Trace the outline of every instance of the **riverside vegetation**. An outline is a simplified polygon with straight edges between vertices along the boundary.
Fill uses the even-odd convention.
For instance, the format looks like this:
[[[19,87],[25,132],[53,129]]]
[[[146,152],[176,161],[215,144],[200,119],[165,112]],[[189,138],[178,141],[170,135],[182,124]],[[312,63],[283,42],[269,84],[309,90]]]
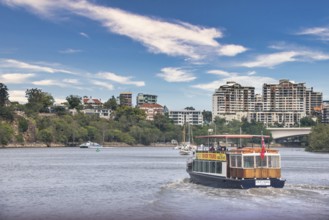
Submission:
[[[27,103],[22,105],[16,102],[10,102],[7,86],[0,82],[0,146],[12,145],[19,146],[29,146],[37,144],[43,144],[48,147],[55,146],[66,146],[75,145],[88,140],[101,143],[118,143],[130,145],[142,145],[147,146],[156,143],[169,143],[173,140],[180,142],[188,139],[182,136],[188,132],[183,132],[185,126],[175,125],[168,115],[156,115],[153,121],[146,120],[145,112],[135,107],[122,106],[118,105],[114,96],[104,103],[103,108],[112,109],[111,120],[101,118],[96,115],[88,115],[80,112],[83,107],[81,103],[81,97],[75,95],[71,95],[66,98],[65,107],[61,106],[54,106],[54,99],[51,94],[36,88],[26,90]],[[216,134],[231,133],[239,133],[241,128],[243,133],[256,134],[264,133],[269,134],[263,123],[252,121],[243,120],[242,122],[234,120],[229,122],[217,117],[212,120],[210,111],[203,111],[203,114],[205,122],[203,126],[191,126],[191,132],[194,136],[207,134],[210,127]],[[314,126],[312,131],[305,143],[307,150],[314,151],[329,151],[329,126],[325,124],[314,125],[312,120],[305,118],[301,120],[301,126]],[[68,109],[77,109],[77,114],[72,115]],[[185,109],[193,109],[193,107],[188,107]]]

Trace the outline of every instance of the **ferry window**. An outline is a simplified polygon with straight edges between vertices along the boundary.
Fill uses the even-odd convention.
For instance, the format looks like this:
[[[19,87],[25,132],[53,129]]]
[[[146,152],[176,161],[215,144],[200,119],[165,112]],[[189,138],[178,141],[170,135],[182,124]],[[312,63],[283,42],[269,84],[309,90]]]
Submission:
[[[260,156],[256,156],[256,166],[259,167],[267,167],[267,156],[263,157],[265,158],[263,159],[262,160]]]
[[[217,162],[213,161],[208,163],[210,163],[210,173],[215,173],[216,171],[216,163]]]
[[[198,164],[196,160],[194,160],[192,165],[192,169],[193,171],[197,171],[197,164]]]
[[[231,162],[230,166],[232,167],[236,167],[236,155],[231,155],[231,157],[230,164]]]
[[[254,168],[254,156],[245,156],[243,157],[244,161],[244,168]]]
[[[272,168],[278,168],[280,167],[280,163],[279,156],[268,156],[268,166]]]
[[[209,172],[209,162],[204,162],[203,164],[204,168],[203,166],[204,170],[202,171],[206,172]]]
[[[238,168],[242,167],[242,157],[243,156],[239,155],[237,157],[237,167],[240,167]]]
[[[204,162],[201,161],[196,162],[198,163],[198,166],[197,171],[202,172],[202,163]]]
[[[222,163],[221,162],[217,162],[216,167],[216,173],[222,173]]]

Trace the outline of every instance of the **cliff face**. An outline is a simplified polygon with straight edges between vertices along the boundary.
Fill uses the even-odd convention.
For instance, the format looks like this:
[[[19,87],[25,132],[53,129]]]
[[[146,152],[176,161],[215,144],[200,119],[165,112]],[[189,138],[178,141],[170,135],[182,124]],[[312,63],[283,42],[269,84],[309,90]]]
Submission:
[[[13,131],[13,135],[11,139],[11,142],[6,146],[9,147],[20,147],[28,145],[30,145],[35,142],[35,133],[36,135],[35,128],[35,124],[32,119],[28,118],[24,113],[20,112],[15,112],[14,119],[11,123],[11,127]]]

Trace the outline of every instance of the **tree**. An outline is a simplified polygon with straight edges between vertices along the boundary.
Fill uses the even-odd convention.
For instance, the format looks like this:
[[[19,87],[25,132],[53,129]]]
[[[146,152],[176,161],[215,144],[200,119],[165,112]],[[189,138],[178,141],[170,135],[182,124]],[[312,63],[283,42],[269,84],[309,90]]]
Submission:
[[[0,144],[3,146],[7,145],[10,141],[11,141],[14,134],[14,133],[13,129],[11,125],[6,123],[0,123]]]
[[[32,89],[27,89],[26,92],[26,97],[28,100],[27,107],[36,112],[48,112],[48,107],[52,106],[54,103],[54,98],[48,93],[42,91],[41,89],[34,88]]]
[[[110,99],[103,104],[104,108],[110,109],[114,111],[118,108],[118,105],[116,100],[114,96],[113,95]]]
[[[300,126],[303,127],[311,127],[316,125],[316,123],[312,118],[308,117],[304,117],[300,119]]]
[[[195,110],[195,108],[193,107],[186,107],[183,109],[188,110]]]
[[[311,132],[309,135],[309,145],[307,149],[305,150],[312,151],[329,151],[329,125],[327,124],[320,124],[313,127]]]
[[[83,107],[81,103],[82,98],[80,96],[76,95],[71,95],[67,97],[66,96],[66,101],[67,99],[69,109],[74,109],[81,110]]]
[[[18,128],[20,132],[26,132],[28,129],[28,120],[27,120],[23,117],[19,117],[18,122]]]
[[[46,144],[47,147],[50,147],[53,140],[53,137],[52,132],[50,128],[45,129],[41,130],[38,134],[38,139]]]
[[[0,106],[5,106],[5,105],[8,100],[9,95],[8,94],[8,90],[6,85],[2,83],[0,83]]]
[[[202,112],[203,118],[204,123],[208,124],[209,123],[212,121],[212,112],[210,111],[205,111],[205,110]]]
[[[6,120],[9,121],[13,121],[14,119],[14,114],[11,108],[11,107],[4,106],[0,106],[0,119]]]

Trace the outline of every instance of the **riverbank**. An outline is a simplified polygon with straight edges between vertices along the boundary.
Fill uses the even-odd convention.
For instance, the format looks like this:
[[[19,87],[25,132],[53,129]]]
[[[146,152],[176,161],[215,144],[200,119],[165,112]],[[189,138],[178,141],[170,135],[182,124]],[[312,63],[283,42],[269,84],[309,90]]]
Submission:
[[[30,143],[23,144],[15,143],[11,143],[5,146],[1,146],[0,148],[47,148],[47,145],[43,143],[36,142],[32,142]],[[132,145],[134,146],[125,143],[119,142],[106,142],[102,145],[105,147],[145,147],[145,145],[140,144]],[[177,146],[170,143],[153,143],[148,146],[155,147],[174,147]],[[50,147],[50,148],[67,147],[68,147],[67,145],[59,143],[52,143]],[[70,147],[79,147],[79,145],[75,145],[77,146],[69,146]]]

